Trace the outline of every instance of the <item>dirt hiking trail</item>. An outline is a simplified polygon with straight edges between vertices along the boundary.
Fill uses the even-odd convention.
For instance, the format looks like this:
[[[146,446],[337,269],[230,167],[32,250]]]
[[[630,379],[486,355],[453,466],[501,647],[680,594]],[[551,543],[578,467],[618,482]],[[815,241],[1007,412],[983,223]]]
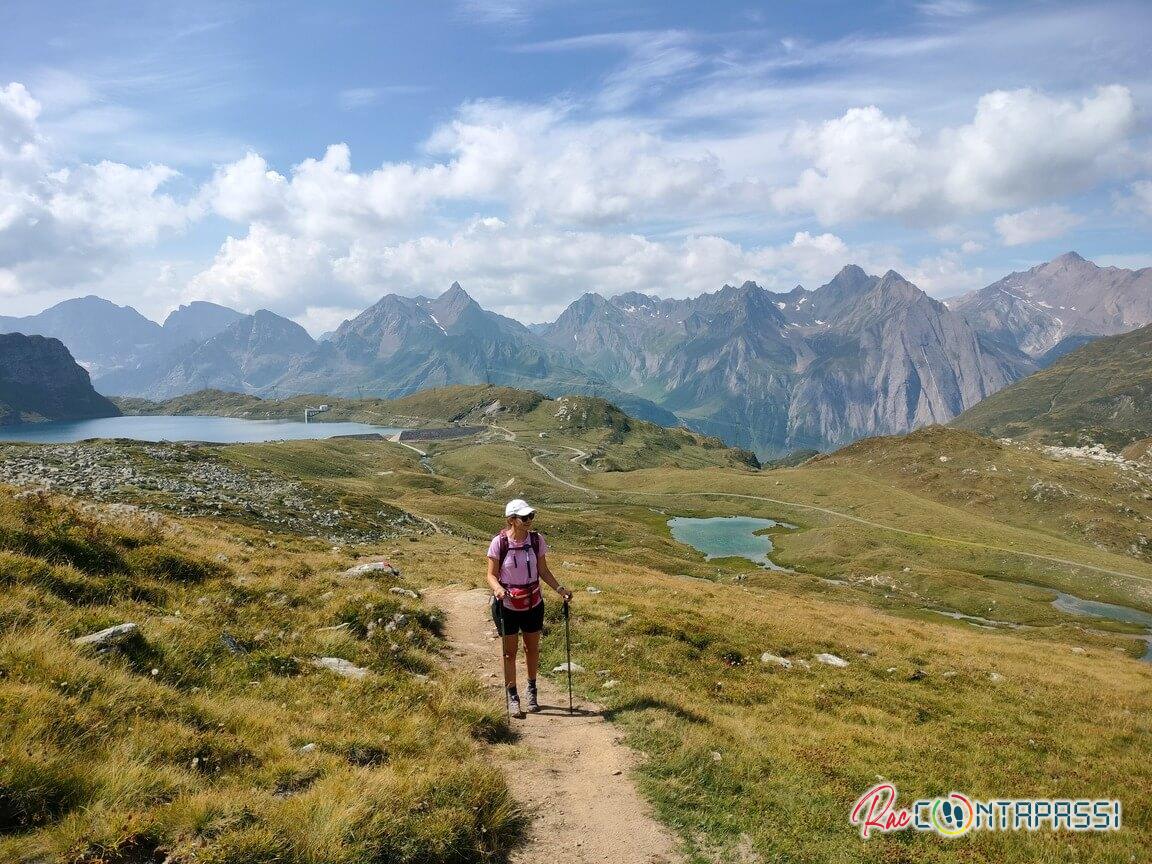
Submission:
[[[492,745],[492,751],[504,772],[510,788],[528,817],[527,841],[510,858],[517,864],[545,861],[579,864],[610,862],[617,864],[673,864],[682,860],[676,840],[668,830],[655,821],[629,777],[636,755],[621,742],[620,734],[600,715],[598,707],[582,700],[575,701],[576,713],[569,716],[567,687],[559,688],[542,676],[538,679],[541,713],[510,721],[517,738],[513,745]],[[444,609],[452,664],[460,670],[469,672],[488,684],[494,699],[504,700],[499,643],[488,611],[489,591],[450,586],[427,592],[428,598]],[[522,645],[518,660],[518,682],[522,700],[526,685]],[[563,640],[563,633],[552,632],[546,638]]]

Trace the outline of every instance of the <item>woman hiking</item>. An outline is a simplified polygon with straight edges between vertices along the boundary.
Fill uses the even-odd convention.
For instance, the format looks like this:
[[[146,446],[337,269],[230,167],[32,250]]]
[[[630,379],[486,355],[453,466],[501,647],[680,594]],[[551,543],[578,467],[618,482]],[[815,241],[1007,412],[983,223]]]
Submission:
[[[492,608],[493,620],[502,637],[504,676],[509,714],[518,718],[524,718],[517,689],[516,662],[519,633],[523,634],[528,676],[527,689],[527,710],[534,713],[540,710],[537,691],[537,679],[540,640],[544,617],[544,601],[540,586],[541,579],[567,600],[572,599],[573,593],[558,583],[548,566],[546,558],[548,547],[544,537],[531,528],[536,512],[525,500],[515,499],[507,503],[505,510],[507,526],[493,538],[488,550],[487,580],[493,593]]]

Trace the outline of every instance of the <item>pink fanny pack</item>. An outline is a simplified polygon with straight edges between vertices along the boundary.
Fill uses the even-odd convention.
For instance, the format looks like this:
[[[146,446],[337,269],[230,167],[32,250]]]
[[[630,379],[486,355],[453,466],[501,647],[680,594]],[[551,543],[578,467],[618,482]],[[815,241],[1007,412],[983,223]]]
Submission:
[[[508,608],[515,611],[526,611],[534,607],[543,600],[539,580],[524,586],[505,586],[504,605]]]

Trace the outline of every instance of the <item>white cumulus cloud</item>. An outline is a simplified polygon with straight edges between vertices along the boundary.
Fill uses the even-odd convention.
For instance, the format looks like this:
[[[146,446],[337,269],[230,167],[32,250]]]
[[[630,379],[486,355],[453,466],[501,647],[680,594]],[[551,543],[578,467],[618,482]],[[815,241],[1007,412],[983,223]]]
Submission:
[[[892,118],[876,107],[857,108],[817,126],[802,126],[793,137],[792,147],[811,162],[793,185],[776,190],[772,199],[781,210],[814,213],[824,225],[889,216],[911,221],[947,222],[970,214],[1008,207],[1037,204],[1081,190],[1097,180],[1123,169],[1122,159],[1136,116],[1133,96],[1126,86],[1112,85],[1078,101],[1055,99],[1031,89],[991,92],[980,98],[972,122],[926,137],[907,117]]]
[[[1020,212],[1001,215],[994,220],[994,226],[1004,246],[1016,246],[1061,237],[1083,222],[1083,218],[1063,206],[1056,205],[1032,208]]]
[[[177,173],[163,165],[130,166],[108,161],[70,166],[56,164],[50,144],[39,130],[40,105],[20,82],[0,88],[0,280],[10,293],[34,293],[98,279],[109,267],[126,260],[133,250],[156,242],[160,236],[181,230],[196,213],[196,208],[163,191]]]

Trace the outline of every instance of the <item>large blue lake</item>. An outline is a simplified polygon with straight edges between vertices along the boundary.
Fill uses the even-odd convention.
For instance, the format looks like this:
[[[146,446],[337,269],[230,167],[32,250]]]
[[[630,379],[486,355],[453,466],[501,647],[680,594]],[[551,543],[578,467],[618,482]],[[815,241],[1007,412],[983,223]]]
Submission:
[[[13,441],[37,443],[69,443],[91,438],[122,438],[153,442],[164,441],[195,441],[217,443],[250,443],[277,440],[320,439],[343,435],[378,434],[386,436],[398,433],[400,429],[353,422],[305,422],[282,420],[253,420],[208,416],[126,416],[79,421],[62,421],[11,426],[0,426],[0,441]]]

